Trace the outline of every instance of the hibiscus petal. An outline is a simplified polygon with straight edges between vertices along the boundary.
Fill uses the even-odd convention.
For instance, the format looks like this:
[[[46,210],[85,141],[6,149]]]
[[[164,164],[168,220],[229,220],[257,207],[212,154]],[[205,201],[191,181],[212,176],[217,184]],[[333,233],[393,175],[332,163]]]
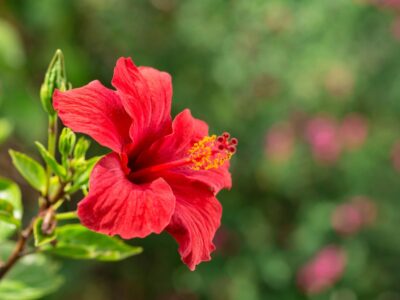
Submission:
[[[203,170],[196,171],[189,169],[180,169],[179,172],[183,174],[187,177],[201,182],[207,184],[216,195],[220,190],[225,189],[230,189],[232,186],[232,182],[231,175],[229,169],[230,163],[226,162],[225,164],[217,169]]]
[[[169,223],[175,207],[175,197],[169,185],[161,178],[145,184],[137,185],[129,181],[124,174],[119,156],[115,152],[107,155],[98,162],[93,171],[90,180],[90,187],[88,196],[81,201],[78,206],[78,215],[83,225],[94,231],[109,235],[120,235],[122,238],[127,239],[138,237],[144,237],[152,233],[161,233]]]
[[[117,61],[112,82],[118,93],[126,110],[133,120],[130,130],[130,135],[135,144],[136,149],[143,147],[160,137],[170,132],[171,128],[171,119],[170,112],[171,108],[172,90],[171,76],[167,73],[148,67],[136,67],[130,58],[121,58]]]
[[[69,127],[74,131],[88,134],[100,144],[109,148],[116,152],[120,152],[125,144],[130,142],[129,132],[128,129],[131,123],[131,119],[125,111],[117,94],[113,91],[105,87],[98,81],[93,81],[85,86],[63,92],[56,90],[53,96],[53,103],[54,107],[65,126]]]
[[[174,174],[169,174],[166,177],[167,182],[171,185],[176,198],[176,208],[170,224],[166,229],[174,238],[179,245],[179,252],[184,263],[192,270],[202,261],[209,261],[211,258],[210,254],[215,248],[213,241],[216,231],[219,227],[222,214],[222,209],[221,205],[207,186],[199,182],[191,180],[182,175]]]
[[[158,140],[147,150],[142,153],[137,160],[136,165],[142,168],[147,166],[160,164],[181,159],[187,156],[189,150],[193,144],[208,135],[208,127],[206,123],[193,117],[188,109],[186,109],[176,116],[173,122],[172,129],[172,133]],[[194,180],[197,180],[206,184],[216,193],[225,188],[230,188],[232,184],[231,180],[231,176],[229,172],[229,161],[217,169],[195,171],[187,167],[176,169],[174,171]]]

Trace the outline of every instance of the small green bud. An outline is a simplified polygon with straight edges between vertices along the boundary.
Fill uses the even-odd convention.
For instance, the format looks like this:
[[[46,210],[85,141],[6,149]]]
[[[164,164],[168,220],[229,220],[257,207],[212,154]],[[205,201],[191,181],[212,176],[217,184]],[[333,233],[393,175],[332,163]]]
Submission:
[[[64,127],[61,133],[59,140],[59,150],[62,156],[66,157],[71,154],[74,148],[76,140],[76,136],[74,132],[70,129],[66,127]]]
[[[74,153],[74,158],[79,160],[79,159],[83,158],[84,160],[87,150],[89,149],[90,143],[88,140],[83,137],[80,137],[78,141],[75,148]]]
[[[70,163],[71,168],[74,170],[75,174],[79,174],[87,169],[87,161],[82,157],[77,159],[74,158]]]
[[[56,113],[52,105],[52,97],[55,89],[60,89],[61,91],[65,91],[68,85],[66,77],[64,62],[64,58],[63,54],[61,50],[57,50],[51,61],[49,66],[45,75],[44,81],[41,87],[40,92],[40,98],[44,109],[48,114],[53,115]]]

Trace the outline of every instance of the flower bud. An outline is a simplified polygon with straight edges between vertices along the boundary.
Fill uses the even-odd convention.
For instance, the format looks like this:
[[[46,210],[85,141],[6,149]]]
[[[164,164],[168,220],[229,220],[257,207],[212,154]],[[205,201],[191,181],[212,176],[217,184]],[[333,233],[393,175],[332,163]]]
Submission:
[[[74,153],[74,158],[78,160],[82,158],[84,159],[87,151],[90,145],[90,142],[86,139],[84,137],[80,137],[78,141],[75,148]]]
[[[64,92],[67,88],[67,82],[66,78],[63,53],[59,50],[57,50],[51,61],[49,66],[45,75],[44,81],[41,87],[40,92],[40,98],[44,109],[48,114],[53,115],[56,113],[52,105],[52,97],[53,93],[56,88]]]
[[[66,157],[71,154],[75,144],[76,139],[76,135],[75,134],[72,130],[66,127],[62,130],[59,141],[59,150],[62,156]]]

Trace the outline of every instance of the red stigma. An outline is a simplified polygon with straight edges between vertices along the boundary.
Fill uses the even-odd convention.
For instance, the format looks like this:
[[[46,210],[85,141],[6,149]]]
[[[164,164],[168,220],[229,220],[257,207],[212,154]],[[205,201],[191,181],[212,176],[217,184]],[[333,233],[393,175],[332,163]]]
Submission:
[[[219,136],[217,139],[217,142],[222,143],[225,141],[224,137],[223,136]]]
[[[236,148],[233,146],[229,146],[228,151],[232,153],[235,153],[236,152]]]
[[[238,145],[238,139],[236,138],[232,138],[230,142],[231,144],[232,145],[236,145],[234,146]]]
[[[238,139],[236,138],[230,138],[230,134],[228,132],[224,132],[222,135],[217,137],[217,141],[218,147],[216,148],[220,151],[226,150],[230,152],[231,153],[235,153],[236,151],[236,147],[238,144]]]
[[[227,140],[228,138],[229,140],[230,134],[228,132],[224,132],[222,135],[223,138]]]

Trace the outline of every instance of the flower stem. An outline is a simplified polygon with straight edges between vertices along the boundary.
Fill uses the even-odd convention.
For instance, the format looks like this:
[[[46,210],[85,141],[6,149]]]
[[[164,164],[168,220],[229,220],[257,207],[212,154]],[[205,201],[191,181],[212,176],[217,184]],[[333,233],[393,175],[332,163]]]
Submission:
[[[21,255],[24,249],[25,249],[26,243],[32,234],[33,232],[33,225],[35,221],[38,216],[34,218],[33,218],[30,224],[22,231],[15,247],[12,253],[8,259],[0,268],[0,280],[6,275],[18,260],[22,257]]]
[[[76,211],[72,211],[70,212],[60,213],[56,215],[56,220],[67,220],[74,219],[78,218],[77,215]]]
[[[55,156],[57,139],[57,115],[49,115],[48,124],[48,150],[49,154],[53,157]],[[47,174],[47,194],[50,186],[50,180],[52,172],[52,171],[49,165],[48,164],[46,168]]]
[[[48,150],[51,156],[54,156],[55,154],[57,138],[57,115],[49,115],[48,130]]]

